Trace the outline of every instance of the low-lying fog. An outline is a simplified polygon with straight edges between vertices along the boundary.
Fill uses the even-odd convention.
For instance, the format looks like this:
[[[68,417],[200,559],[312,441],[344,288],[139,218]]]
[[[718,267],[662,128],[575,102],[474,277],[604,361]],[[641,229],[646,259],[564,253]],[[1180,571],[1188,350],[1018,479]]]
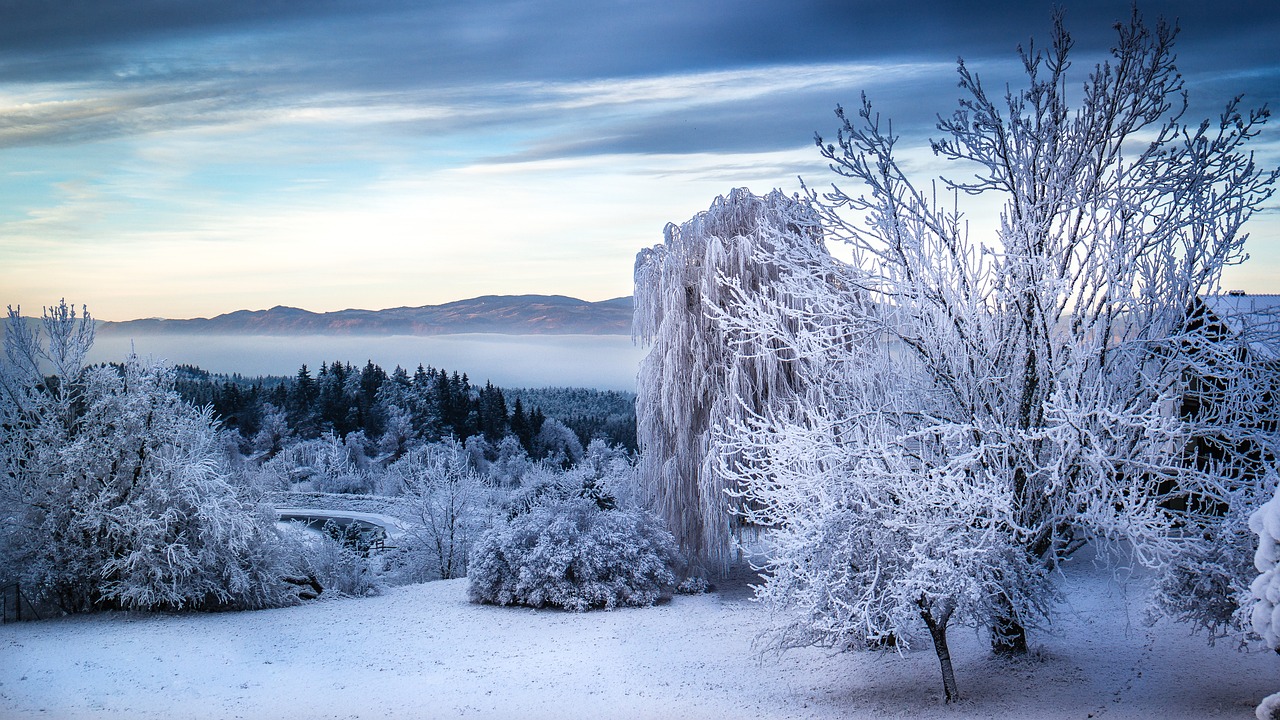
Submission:
[[[362,367],[370,359],[390,373],[397,364],[412,372],[420,364],[467,373],[473,384],[488,381],[503,387],[575,386],[601,389],[634,391],[638,363],[644,352],[626,336],[560,335],[517,336],[490,334],[373,337],[363,336],[214,336],[154,335],[129,337],[98,334],[89,358],[90,362],[121,361],[133,348],[140,357],[162,359],[174,364],[193,364],[211,372],[247,375],[294,375],[304,362],[315,376],[321,362],[343,361]]]

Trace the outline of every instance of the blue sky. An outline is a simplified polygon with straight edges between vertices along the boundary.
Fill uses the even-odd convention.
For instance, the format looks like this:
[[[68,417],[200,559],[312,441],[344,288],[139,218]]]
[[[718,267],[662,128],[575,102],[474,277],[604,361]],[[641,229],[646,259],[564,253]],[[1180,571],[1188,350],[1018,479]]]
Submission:
[[[906,156],[922,173],[941,170],[925,150],[935,117],[956,104],[954,61],[960,55],[991,84],[1015,78],[1017,44],[1049,37],[1050,2],[576,2],[309,2],[120,0],[116,2],[7,0],[0,6],[0,303],[22,304],[27,314],[64,296],[104,319],[201,316],[285,304],[319,311],[432,304],[483,294],[559,293],[597,300],[629,294],[635,251],[660,241],[664,224],[683,221],[731,188],[799,190],[798,175],[817,186],[832,179],[813,146],[813,132],[833,133],[835,104],[854,105],[863,90],[893,122]],[[1195,117],[1211,116],[1236,92],[1251,106],[1280,102],[1280,9],[1258,10],[1256,3],[1144,2],[1143,14],[1180,19],[1179,54]],[[1080,78],[1105,53],[1128,1],[1064,3]],[[1226,284],[1253,292],[1280,291],[1280,226],[1274,201],[1252,224],[1251,263],[1231,271]],[[1280,165],[1280,127],[1272,126],[1254,143],[1260,163]]]

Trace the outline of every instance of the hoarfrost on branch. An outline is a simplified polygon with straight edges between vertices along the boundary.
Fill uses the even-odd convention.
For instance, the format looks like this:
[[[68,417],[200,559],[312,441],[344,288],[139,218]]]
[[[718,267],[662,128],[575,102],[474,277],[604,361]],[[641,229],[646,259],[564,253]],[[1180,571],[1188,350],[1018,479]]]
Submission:
[[[1256,503],[1266,464],[1275,458],[1274,364],[1257,363],[1235,337],[1204,321],[1204,299],[1217,296],[1222,268],[1245,260],[1243,225],[1271,194],[1277,172],[1260,170],[1244,147],[1268,118],[1267,110],[1243,111],[1235,98],[1215,121],[1184,125],[1185,96],[1172,51],[1175,30],[1162,22],[1150,29],[1136,12],[1118,31],[1112,61],[1093,67],[1080,91],[1068,92],[1070,37],[1056,17],[1050,46],[1019,50],[1027,85],[994,97],[961,60],[959,109],[941,120],[933,151],[973,175],[917,187],[895,158],[896,137],[865,99],[852,116],[841,109],[835,143],[817,142],[834,173],[861,186],[861,192],[807,191],[828,239],[847,244],[853,263],[815,262],[806,242],[776,240],[758,245],[751,267],[770,267],[768,291],[722,281],[713,325],[729,358],[695,353],[669,365],[693,376],[665,376],[649,365],[645,379],[679,377],[697,400],[711,373],[740,363],[787,368],[788,392],[712,415],[713,489],[731,488],[745,519],[773,529],[760,597],[779,610],[776,646],[819,643],[842,647],[907,647],[924,622],[942,662],[946,698],[957,696],[944,639],[949,621],[989,628],[996,652],[1026,652],[1026,627],[1047,615],[1053,595],[1048,573],[1085,542],[1160,571],[1205,543],[1228,509]],[[991,237],[973,240],[959,202],[965,196],[995,193],[1004,203]],[[689,397],[649,394],[667,414],[701,407]],[[637,287],[660,288],[667,306],[679,306],[676,285],[653,282]],[[672,427],[694,427],[694,417],[678,416]],[[712,336],[687,331],[685,344]]]

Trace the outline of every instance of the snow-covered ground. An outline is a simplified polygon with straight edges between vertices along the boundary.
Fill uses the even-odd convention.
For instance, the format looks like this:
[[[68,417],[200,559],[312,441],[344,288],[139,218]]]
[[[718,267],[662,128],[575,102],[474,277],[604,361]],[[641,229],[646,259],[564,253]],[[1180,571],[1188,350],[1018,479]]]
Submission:
[[[985,639],[969,629],[953,629],[952,650],[963,700],[957,707],[943,707],[936,658],[928,648],[905,658],[881,654],[840,654],[814,649],[761,657],[751,644],[764,615],[741,582],[725,584],[720,593],[677,597],[667,606],[578,614],[472,605],[467,601],[465,579],[402,587],[376,598],[331,600],[271,611],[215,614],[116,613],[0,626],[0,717],[61,718],[691,718],[1249,718],[1262,697],[1280,689],[1280,658],[1269,652],[1238,653],[1226,642],[1212,647],[1180,625],[1142,625],[1144,582],[1117,585],[1082,558],[1064,582],[1069,598],[1051,628],[1034,633],[1032,657],[1012,662],[994,659],[985,649]]]

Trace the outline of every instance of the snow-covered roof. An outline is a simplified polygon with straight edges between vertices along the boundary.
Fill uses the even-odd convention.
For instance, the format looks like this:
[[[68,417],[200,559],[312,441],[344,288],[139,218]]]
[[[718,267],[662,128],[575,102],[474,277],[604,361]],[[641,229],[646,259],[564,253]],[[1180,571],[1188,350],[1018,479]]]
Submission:
[[[1207,308],[1234,334],[1246,343],[1255,357],[1266,360],[1280,360],[1280,294],[1262,294],[1256,295],[1235,292],[1226,294],[1206,295],[1201,298]]]

